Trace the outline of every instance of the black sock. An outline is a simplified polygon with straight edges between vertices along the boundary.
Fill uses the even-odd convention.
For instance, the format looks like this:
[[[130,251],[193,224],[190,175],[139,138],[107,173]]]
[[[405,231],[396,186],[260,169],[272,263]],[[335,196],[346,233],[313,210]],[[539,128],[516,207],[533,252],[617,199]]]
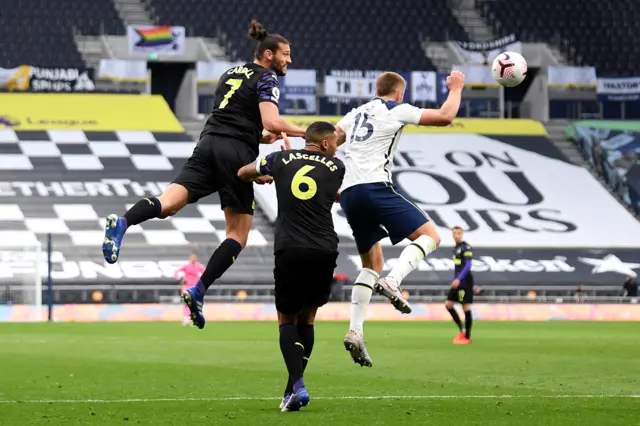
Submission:
[[[304,347],[304,354],[302,371],[304,372],[309,361],[312,351],[314,343],[314,325],[304,324],[298,324],[297,327],[301,342]],[[293,382],[289,379],[285,390],[285,394],[293,393]]]
[[[160,201],[156,197],[141,199],[126,212],[123,216],[127,222],[127,226],[137,225],[151,219],[160,217],[162,211],[162,207]]]
[[[213,283],[217,279],[233,264],[243,248],[240,243],[228,237],[215,251],[212,255],[200,279],[204,285],[205,289],[208,289]]]
[[[281,351],[288,371],[291,383],[295,383],[302,378],[304,349],[300,339],[297,327],[293,324],[287,323],[289,324],[282,324],[279,329],[280,339],[279,339]]]
[[[472,313],[469,309],[469,311],[465,311],[465,322],[466,338],[470,340],[471,334],[471,329],[473,320],[472,319]]]
[[[447,309],[454,321],[458,327],[461,332],[463,330],[463,326],[460,319],[458,314],[456,310],[452,307]]]

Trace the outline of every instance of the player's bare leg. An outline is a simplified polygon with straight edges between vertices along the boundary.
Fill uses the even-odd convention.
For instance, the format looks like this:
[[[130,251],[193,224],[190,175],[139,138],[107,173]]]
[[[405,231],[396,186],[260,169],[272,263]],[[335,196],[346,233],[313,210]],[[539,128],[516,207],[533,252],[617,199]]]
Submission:
[[[229,207],[224,209],[226,228],[226,238],[214,252],[206,266],[205,270],[201,276],[196,286],[190,288],[185,291],[182,296],[184,302],[189,308],[191,312],[191,318],[195,326],[201,329],[205,326],[205,319],[203,313],[204,296],[207,290],[236,260],[242,249],[246,246],[252,223],[253,216],[248,214],[235,212]]]
[[[459,339],[463,338],[465,336],[464,327],[456,310],[455,309],[454,302],[451,300],[447,300],[445,303],[445,307],[450,314],[452,318],[459,330],[458,334],[456,336],[453,340],[454,342]]]
[[[351,300],[352,300],[351,313],[350,328],[344,339],[345,348],[350,354],[354,362],[363,366],[372,367],[372,361],[368,353],[363,335],[363,327],[374,286],[384,265],[384,259],[382,249],[380,244],[376,243],[368,252],[360,255],[363,267],[358,276],[352,289]]]
[[[396,264],[386,277],[378,280],[375,285],[375,290],[380,294],[388,298],[396,309],[401,312],[407,314],[411,312],[411,307],[404,297],[400,286],[403,279],[418,267],[420,261],[429,254],[436,250],[440,243],[440,238],[434,226],[431,222],[426,222],[407,237],[412,242],[402,252]]]
[[[185,187],[181,185],[173,183],[166,188],[162,195],[158,197],[146,198],[139,201],[121,217],[115,214],[108,215],[106,219],[105,235],[102,246],[104,258],[108,263],[113,264],[118,260],[123,238],[126,231],[130,226],[137,225],[153,218],[164,218],[175,215],[178,212],[188,203],[189,193]]]
[[[296,411],[310,403],[310,398],[304,382],[303,375],[305,369],[313,347],[314,339],[313,326],[317,309],[313,307],[306,307],[297,315],[287,315],[278,311],[278,317],[280,336],[280,347],[289,375],[287,387],[282,401],[280,405],[281,411]]]
[[[462,305],[465,315],[465,329],[464,333],[462,333],[454,340],[454,344],[467,344],[471,343],[471,329],[473,320],[472,319],[472,315],[471,304],[464,304]]]

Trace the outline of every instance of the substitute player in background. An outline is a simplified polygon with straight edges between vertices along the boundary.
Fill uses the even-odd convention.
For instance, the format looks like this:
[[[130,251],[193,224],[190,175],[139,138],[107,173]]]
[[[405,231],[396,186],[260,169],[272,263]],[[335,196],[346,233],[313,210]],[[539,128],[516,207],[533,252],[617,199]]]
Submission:
[[[474,288],[474,280],[471,271],[473,254],[471,246],[463,240],[463,229],[459,227],[452,228],[453,237],[456,243],[453,253],[454,271],[454,278],[451,285],[445,305],[453,320],[459,328],[459,332],[452,342],[455,344],[467,344],[471,343],[471,337],[472,317],[471,306],[473,302]],[[462,305],[465,316],[465,322],[464,327],[454,307],[455,302]]]
[[[159,197],[142,199],[121,217],[114,214],[108,216],[103,248],[103,253],[107,262],[114,263],[118,260],[123,238],[127,228],[154,218],[165,218],[176,214],[185,206],[218,191],[225,216],[226,238],[212,255],[197,285],[186,290],[182,296],[189,309],[194,324],[199,328],[204,328],[203,304],[205,292],[234,262],[246,244],[252,223],[254,204],[253,184],[241,181],[237,176],[238,169],[256,159],[260,143],[273,143],[278,138],[273,134],[263,135],[263,128],[278,135],[282,132],[295,136],[303,136],[305,130],[287,123],[279,114],[278,107],[280,92],[278,77],[285,75],[291,62],[291,48],[288,41],[280,35],[269,35],[263,27],[253,20],[248,35],[257,42],[254,62],[230,69],[220,78],[216,91],[213,111],[205,125],[199,141],[192,154],[177,177]],[[260,184],[270,182],[271,178],[263,177],[255,181]]]
[[[317,309],[328,302],[338,253],[338,238],[334,228],[331,210],[345,173],[344,163],[334,157],[337,149],[337,134],[334,126],[326,122],[315,122],[308,127],[305,137],[306,144],[304,149],[271,153],[242,168],[238,175],[245,181],[268,175],[274,178],[278,201],[278,216],[276,222],[274,249],[275,257],[274,273],[276,306],[278,313],[280,347],[288,372],[289,378],[281,405],[282,411],[295,411],[309,403],[310,399],[302,376],[314,346],[314,321]]]
[[[181,281],[181,288],[180,295],[188,288],[192,287],[197,284],[197,283],[205,269],[205,268],[202,264],[198,262],[198,256],[193,252],[190,257],[189,262],[179,268],[175,273],[175,279]],[[191,324],[190,311],[188,307],[184,305],[184,314],[183,325],[187,325]]]
[[[435,228],[424,212],[392,183],[391,172],[391,162],[398,145],[403,128],[407,124],[426,126],[445,126],[451,124],[459,109],[465,74],[455,71],[445,80],[450,91],[447,99],[440,109],[421,109],[402,103],[407,83],[398,73],[385,72],[376,80],[376,97],[371,101],[353,110],[337,124],[339,143],[346,142],[345,155],[346,173],[345,182],[340,197],[340,203],[350,226],[362,261],[362,270],[356,279],[352,292],[352,307],[350,329],[344,340],[345,347],[350,353],[355,363],[368,366],[372,365],[363,337],[363,323],[373,290],[389,298],[395,308],[404,313],[411,313],[411,307],[403,297],[400,286],[403,279],[418,266],[419,262],[438,247],[440,238]],[[407,238],[412,242],[403,251],[394,267],[385,278],[380,278],[384,263],[382,249],[378,241],[388,236],[394,245]]]

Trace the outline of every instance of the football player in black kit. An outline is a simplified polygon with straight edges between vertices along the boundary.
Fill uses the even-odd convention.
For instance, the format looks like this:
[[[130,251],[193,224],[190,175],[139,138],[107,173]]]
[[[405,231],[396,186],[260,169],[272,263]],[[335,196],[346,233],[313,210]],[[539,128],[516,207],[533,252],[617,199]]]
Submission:
[[[280,91],[278,77],[286,74],[287,68],[291,63],[291,48],[289,42],[280,35],[268,34],[264,28],[254,20],[249,31],[249,36],[257,42],[254,62],[232,68],[223,74],[217,86],[213,111],[206,123],[193,153],[175,179],[159,197],[142,199],[121,217],[114,214],[107,216],[105,237],[102,246],[105,259],[108,263],[115,263],[119,257],[122,241],[127,228],[154,218],[164,218],[175,215],[185,206],[218,191],[225,216],[226,228],[226,238],[212,255],[197,285],[184,291],[182,298],[190,310],[193,323],[200,329],[204,327],[203,304],[205,292],[234,262],[246,244],[253,217],[254,201],[253,183],[241,181],[237,176],[238,169],[256,159],[260,143],[274,143],[283,131],[292,136],[304,136],[304,129],[291,125],[279,115],[278,106]],[[264,176],[255,181],[259,184],[270,183],[272,178]],[[271,132],[263,137],[263,128]]]
[[[459,333],[453,340],[453,344],[467,344],[471,343],[471,337],[472,317],[471,306],[473,302],[474,280],[471,272],[472,260],[473,255],[471,246],[463,240],[463,230],[459,227],[453,227],[452,232],[456,245],[453,252],[454,272],[454,280],[452,281],[445,306],[459,329]],[[465,316],[465,324],[463,325],[454,307],[455,302],[462,305]]]
[[[282,411],[295,411],[309,403],[309,396],[303,380],[303,373],[314,345],[314,321],[317,309],[328,302],[337,258],[338,238],[334,228],[331,211],[345,174],[345,165],[334,156],[337,150],[337,133],[334,126],[326,122],[316,122],[307,127],[305,149],[282,151],[271,153],[242,168],[238,173],[241,179],[248,181],[265,176],[272,176],[276,186],[278,205],[274,247],[275,263],[274,273],[276,306],[278,313],[280,348],[287,367],[289,378],[281,405]]]

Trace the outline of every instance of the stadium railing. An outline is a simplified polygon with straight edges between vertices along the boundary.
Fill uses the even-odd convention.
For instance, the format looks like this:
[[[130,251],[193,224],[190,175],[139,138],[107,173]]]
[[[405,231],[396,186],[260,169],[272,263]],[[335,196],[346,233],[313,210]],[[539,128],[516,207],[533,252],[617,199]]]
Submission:
[[[578,301],[589,303],[625,303],[631,299],[622,297],[622,286],[582,286],[583,293],[578,297],[576,285],[532,286],[500,286],[484,285],[476,288],[475,300],[479,302],[503,303],[526,302],[551,303],[574,303]],[[146,285],[140,286],[116,284],[54,284],[52,291],[52,304],[99,303],[106,304],[129,303],[180,303],[179,285]],[[274,296],[273,283],[255,285],[235,284],[214,285],[209,290],[205,300],[213,302],[273,302]],[[414,285],[406,284],[403,289],[409,293],[409,300],[413,302],[437,302],[445,300],[450,287],[446,285]],[[8,295],[21,293],[25,286],[0,284],[0,294],[4,305],[21,303],[19,299],[14,300]],[[338,282],[332,288],[331,301],[350,301],[352,285]],[[384,302],[385,298],[375,295],[373,301]],[[42,301],[50,301],[45,288]]]

